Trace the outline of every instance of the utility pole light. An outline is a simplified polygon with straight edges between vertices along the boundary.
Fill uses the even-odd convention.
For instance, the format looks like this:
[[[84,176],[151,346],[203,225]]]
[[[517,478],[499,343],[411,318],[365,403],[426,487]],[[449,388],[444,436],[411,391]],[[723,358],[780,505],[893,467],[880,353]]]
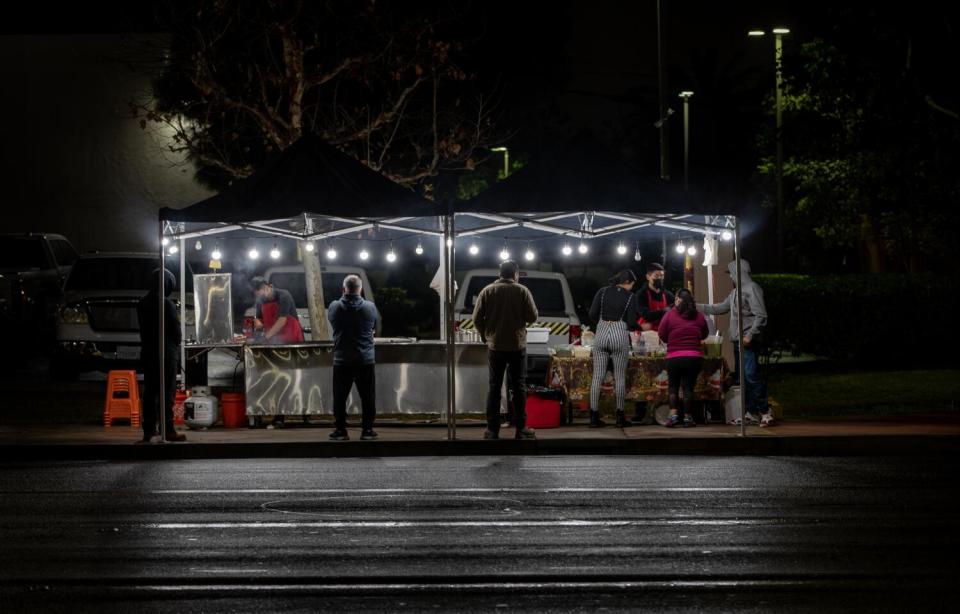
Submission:
[[[684,174],[683,187],[685,191],[689,188],[689,102],[694,93],[693,91],[686,90],[680,92],[679,95],[683,102],[683,148]]]
[[[774,35],[775,51],[775,144],[776,148],[775,177],[775,203],[777,214],[777,252],[778,266],[782,269],[784,262],[784,243],[783,222],[784,214],[783,191],[783,148],[782,125],[783,89],[782,58],[783,54],[782,37],[790,33],[788,28],[776,27],[771,30]],[[752,30],[748,32],[748,36],[755,37],[764,36],[765,32],[761,30]]]

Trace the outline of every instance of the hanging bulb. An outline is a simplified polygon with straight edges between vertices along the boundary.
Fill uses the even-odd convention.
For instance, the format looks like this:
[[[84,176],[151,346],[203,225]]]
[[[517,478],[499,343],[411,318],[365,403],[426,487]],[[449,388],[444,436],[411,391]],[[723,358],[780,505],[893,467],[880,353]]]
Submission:
[[[620,255],[624,255],[627,253],[627,249],[625,245],[621,242],[620,242],[617,247],[617,253]]]
[[[166,246],[169,245],[170,241],[168,237],[163,237],[161,241],[162,246]]]
[[[446,241],[446,246],[448,247],[452,247],[453,245],[453,240],[452,238],[448,238]]]
[[[563,255],[567,256],[571,255],[573,250],[572,249],[569,245],[570,244],[564,244],[562,251]]]
[[[259,253],[257,249],[255,248],[251,248],[248,253],[248,257],[252,260],[257,260],[259,257]]]
[[[422,245],[418,239],[418,243],[415,249],[415,253],[419,256],[423,254],[424,251]]]
[[[202,244],[200,240],[196,240],[198,241],[195,244],[195,249],[198,251],[202,250]]]
[[[313,241],[309,241],[305,243],[304,247],[307,252],[313,252],[315,248]]]
[[[175,243],[169,247],[169,254],[173,255],[179,252],[179,248],[177,244]]]
[[[587,253],[589,249],[587,245],[582,240],[577,249],[580,254],[585,254]]]
[[[479,252],[479,247],[474,243],[472,243],[469,248],[469,250],[468,250],[470,254],[476,256]]]
[[[326,253],[326,257],[330,260],[334,260],[337,256],[337,252],[333,245],[330,245]]]
[[[532,250],[529,245],[528,245],[526,250],[524,254],[524,258],[528,261],[530,261],[534,260],[535,256],[535,254]]]
[[[211,253],[211,258],[214,260],[220,260],[222,256],[222,254],[218,246],[215,246],[213,251]]]
[[[362,260],[366,261],[369,257],[369,253],[364,247],[359,253],[359,258]]]
[[[390,248],[386,255],[386,260],[391,263],[396,262],[397,256],[395,251],[392,242]]]
[[[729,241],[732,239],[733,235],[729,230],[723,230],[721,234],[721,239],[724,241]]]
[[[686,253],[690,256],[695,256],[697,253],[697,249],[695,246],[691,245],[686,251]]]
[[[507,248],[506,244],[505,243],[499,255],[502,262],[503,261],[509,260],[510,256],[510,254]]]
[[[274,244],[270,252],[270,257],[275,260],[280,258],[281,253],[276,244]]]
[[[675,249],[677,253],[682,254],[686,251],[686,248],[681,239],[677,244]]]
[[[642,259],[642,255],[639,249],[639,244],[636,248],[635,252],[633,257],[636,262],[640,262]]]

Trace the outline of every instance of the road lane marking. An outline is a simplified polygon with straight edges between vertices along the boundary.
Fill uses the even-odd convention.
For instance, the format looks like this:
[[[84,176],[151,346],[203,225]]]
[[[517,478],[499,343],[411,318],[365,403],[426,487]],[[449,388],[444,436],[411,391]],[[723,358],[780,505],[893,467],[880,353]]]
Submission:
[[[210,522],[146,523],[134,525],[142,528],[172,530],[199,529],[286,529],[309,528],[421,528],[444,527],[609,527],[667,525],[702,526],[734,526],[774,524],[781,520],[741,519],[715,520],[694,519],[676,520],[654,519],[640,520],[567,520],[545,521],[530,520],[506,521],[489,520],[467,521],[324,521],[298,522]]]
[[[540,489],[518,488],[456,488],[442,489],[392,488],[363,488],[287,489],[167,489],[146,491],[150,494],[170,495],[181,494],[329,494],[385,494],[408,493],[437,494],[476,493],[556,493],[560,494],[573,493],[637,493],[660,492],[750,492],[770,490],[769,488],[721,487],[652,487],[648,488],[554,488]]]

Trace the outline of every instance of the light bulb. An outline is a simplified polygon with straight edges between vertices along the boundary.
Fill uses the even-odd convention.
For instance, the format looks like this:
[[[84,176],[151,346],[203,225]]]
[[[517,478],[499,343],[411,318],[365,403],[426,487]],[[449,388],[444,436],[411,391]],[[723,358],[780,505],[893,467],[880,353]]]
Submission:
[[[579,253],[582,254],[586,254],[588,251],[588,247],[585,243],[581,242],[577,248]]]
[[[424,251],[422,246],[418,241],[418,243],[415,249],[415,252],[418,256],[423,254]]]
[[[281,253],[280,252],[276,245],[274,245],[270,252],[270,257],[275,260],[280,258]]]
[[[624,255],[627,253],[627,249],[625,245],[622,243],[620,243],[617,248],[617,253],[620,255]]]
[[[502,262],[503,261],[509,260],[510,256],[510,255],[509,251],[505,248],[503,249],[502,249],[499,255]]]
[[[259,253],[257,249],[255,248],[251,248],[248,253],[248,257],[253,260],[257,260],[259,257]]]
[[[723,230],[721,234],[721,238],[723,241],[727,241],[731,240],[733,236],[731,232],[727,230]]]
[[[525,251],[524,258],[529,261],[533,261],[535,257],[535,253],[529,248]]]
[[[387,261],[392,263],[396,261],[397,257],[395,252],[392,248],[386,255],[386,259]]]
[[[562,251],[563,255],[568,256],[572,254],[572,248],[567,244],[565,244],[562,249]]]
[[[448,238],[446,242],[446,246],[448,247],[452,247],[453,245],[453,240],[452,238]]]
[[[634,254],[634,260],[638,262],[642,261],[642,256],[640,251],[638,247]]]
[[[332,260],[336,259],[337,255],[337,251],[332,247],[329,247],[326,253],[326,257],[331,260]]]
[[[175,244],[174,244],[170,246],[168,251],[171,255],[174,254],[178,253],[179,249],[179,247]]]
[[[198,241],[195,244],[195,249],[198,251],[202,250],[202,244],[200,240],[196,240]]]
[[[360,251],[359,256],[360,259],[366,261],[369,257],[369,252],[365,249],[364,249]]]
[[[690,256],[694,256],[697,254],[697,250],[695,246],[690,246],[687,250],[687,254]]]
[[[469,248],[469,252],[470,254],[475,256],[479,253],[479,249],[477,245],[475,244],[471,244]]]
[[[315,248],[314,243],[311,241],[307,241],[309,242],[306,242],[304,247],[307,252],[313,252]]]
[[[162,246],[166,246],[169,245],[170,241],[168,237],[163,237],[161,241]]]
[[[677,253],[682,254],[686,251],[686,247],[684,245],[682,241],[677,243],[676,248],[675,248]]]
[[[211,258],[214,260],[220,260],[222,256],[222,254],[218,247],[215,247],[211,254]]]

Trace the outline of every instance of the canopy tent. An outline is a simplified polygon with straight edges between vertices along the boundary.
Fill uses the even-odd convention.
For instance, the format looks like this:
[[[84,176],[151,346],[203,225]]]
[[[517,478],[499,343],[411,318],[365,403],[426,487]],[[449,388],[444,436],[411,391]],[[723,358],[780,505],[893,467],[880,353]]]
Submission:
[[[446,323],[448,392],[447,420],[451,438],[455,435],[453,315],[455,238],[513,230],[532,233],[570,236],[586,239],[659,228],[688,231],[711,235],[726,230],[735,231],[737,260],[739,264],[739,228],[735,217],[736,207],[645,178],[643,173],[591,142],[576,141],[538,156],[526,167],[472,199],[446,208],[439,206],[402,187],[312,135],[305,135],[258,171],[225,192],[183,209],[162,208],[160,212],[160,238],[186,239],[242,229],[304,241],[347,235],[371,228],[442,236],[442,265],[446,273],[442,305]],[[442,215],[442,229],[427,223]]]

